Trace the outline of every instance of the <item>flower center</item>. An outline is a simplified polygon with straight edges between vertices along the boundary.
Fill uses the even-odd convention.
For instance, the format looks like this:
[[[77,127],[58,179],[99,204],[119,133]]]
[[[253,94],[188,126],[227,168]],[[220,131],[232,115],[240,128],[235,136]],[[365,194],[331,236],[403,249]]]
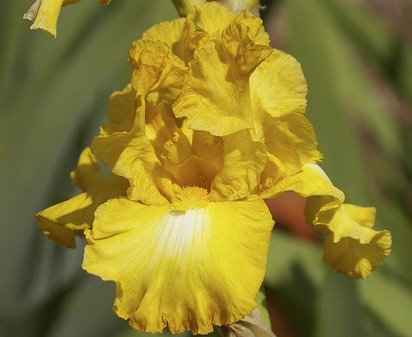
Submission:
[[[203,208],[210,202],[209,194],[207,190],[204,188],[196,186],[187,186],[182,188],[182,190],[178,193],[176,195],[172,200],[172,205],[175,211],[184,212],[190,209]]]

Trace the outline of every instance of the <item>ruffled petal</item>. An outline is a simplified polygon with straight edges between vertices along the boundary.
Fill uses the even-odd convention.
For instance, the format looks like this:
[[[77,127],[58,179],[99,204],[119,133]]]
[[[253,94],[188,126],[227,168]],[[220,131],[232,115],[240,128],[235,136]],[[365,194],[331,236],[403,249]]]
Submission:
[[[352,205],[342,205],[335,214],[331,223],[326,224],[330,230],[329,234],[325,236],[324,245],[325,250],[323,260],[338,271],[357,278],[366,278],[376,267],[380,265],[389,254],[392,241],[390,232],[386,230],[376,231],[370,228],[373,224],[375,220],[375,208],[365,208]]]
[[[213,200],[234,200],[243,198],[250,194],[255,189],[259,182],[260,176],[266,163],[266,150],[263,144],[258,142],[253,142],[248,131],[240,131],[232,135],[223,137],[223,164],[221,169],[213,181],[211,191],[211,196]]]
[[[195,24],[190,20],[182,18],[171,21],[162,22],[150,28],[143,33],[142,38],[144,40],[160,41],[166,43],[173,53],[186,63],[192,58],[194,50],[197,44],[195,35],[197,34]]]
[[[92,145],[93,152],[99,157],[112,172],[129,180],[130,186],[127,193],[129,198],[133,200],[139,200],[149,205],[154,204],[162,204],[168,202],[160,193],[154,181],[153,172],[161,165],[149,140],[143,134],[123,133],[118,132],[107,136],[100,135],[94,138]]]
[[[195,50],[194,58],[189,64],[189,72],[182,89],[182,93],[174,106],[173,110],[176,116],[188,118],[189,126],[195,130],[207,131],[216,136],[225,136],[241,130],[254,128],[254,123],[250,101],[249,84],[249,76],[251,71],[271,53],[271,49],[264,38],[259,38],[263,33],[261,20],[244,13],[237,16],[224,32],[205,38]]]
[[[112,172],[129,180],[130,186],[128,190],[128,196],[133,200],[139,200],[147,204],[160,204],[168,202],[158,189],[155,183],[153,174],[161,165],[150,140],[145,136],[145,123],[146,107],[145,100],[139,95],[135,98],[135,90],[129,85],[121,92],[114,93],[111,98],[109,108],[109,124],[105,125],[101,130],[101,134],[93,139],[92,146],[92,150]]]
[[[209,190],[213,180],[222,165],[223,153],[223,149],[221,139],[203,131],[198,131],[187,128],[185,121],[179,121],[174,118],[167,102],[163,102],[159,99],[164,95],[160,94],[156,99],[150,98],[150,102],[146,106],[145,133],[152,144],[157,156],[162,164],[162,167],[170,173],[175,181],[182,186],[200,186]]]
[[[375,218],[375,208],[363,208],[356,205],[344,205],[344,194],[333,185],[325,173],[316,165],[306,165],[301,173],[279,181],[275,186],[260,195],[265,198],[273,197],[285,191],[293,191],[306,198],[305,214],[306,222],[313,225],[314,229],[324,234],[324,261],[339,271],[353,277],[364,278],[370,274],[374,269],[382,263],[384,258],[390,254],[391,236],[389,230],[377,231],[372,229]]]
[[[138,108],[138,104],[135,101],[136,93],[132,87],[130,83],[121,91],[117,91],[113,93],[110,97],[109,102],[108,113],[109,123],[102,125],[101,130],[101,134],[108,135],[117,132],[130,131],[133,127],[136,116],[136,109]]]
[[[209,40],[197,48],[194,55],[194,59],[190,63],[190,70],[181,95],[174,106],[174,112],[177,117],[187,117],[189,122],[189,127],[195,130],[207,131],[216,136],[222,136],[245,129],[251,128],[250,119],[250,109],[247,108],[251,105],[247,102],[248,96],[247,79],[234,78],[229,80],[227,76],[231,64],[221,62],[220,59],[219,41]],[[233,81],[239,80],[238,87]]]
[[[98,275],[103,279],[115,281],[117,286],[114,310],[121,318],[128,319],[133,328],[149,332],[160,332],[167,327],[175,334],[190,328],[194,334],[205,334],[213,331],[213,325],[230,324],[243,318],[256,306],[255,298],[264,276],[269,239],[273,223],[269,212],[261,199],[254,199],[232,202],[209,202],[205,200],[197,200],[199,208],[190,208],[185,211],[177,211],[169,206],[148,206],[125,199],[117,199],[109,201],[98,209],[92,230],[88,230],[86,235],[88,242],[85,251],[83,266],[88,272]]]
[[[193,21],[196,25],[196,29],[200,31],[204,32],[210,35],[218,31],[226,29],[236,16],[237,15],[227,8],[216,2],[210,2],[205,4],[199,5],[195,5],[195,10],[187,15],[189,21]]]
[[[317,139],[313,127],[303,114],[297,113],[292,113],[276,118],[264,113],[261,117],[259,127],[261,130],[261,135],[259,138],[263,140],[268,154],[268,161],[261,177],[260,186],[261,190],[269,189],[276,184],[278,180],[287,177],[292,176],[302,170],[304,165],[315,162],[321,158],[321,156],[317,149]]]
[[[179,88],[182,86],[187,69],[185,63],[173,53],[168,45],[162,41],[142,40],[132,42],[132,46],[129,53],[129,62],[133,69],[132,78],[131,83],[136,92],[144,97],[148,94],[166,88]]]
[[[118,196],[125,195],[128,185],[126,179],[112,175],[99,178],[86,192],[65,201],[50,207],[36,214],[36,219],[38,227],[52,240],[67,247],[71,248],[75,248],[75,235],[83,235],[83,230],[87,228],[91,228],[94,218],[94,213],[98,206],[110,199]]]
[[[70,177],[71,175],[72,182],[79,187],[84,191],[88,190],[96,181],[103,177],[99,164],[96,158],[91,151],[90,147],[86,147],[82,152],[75,170],[71,172]]]
[[[249,74],[271,54],[273,49],[269,47],[269,36],[264,29],[262,20],[253,15],[249,11],[244,11],[235,17],[232,23],[226,29],[222,31],[221,37],[222,45],[225,50],[233,59],[238,72],[243,75]]]
[[[307,84],[299,62],[294,58],[286,53],[278,50],[273,49],[271,55],[258,65],[250,77],[250,89],[252,104],[255,113],[260,115],[263,111],[274,117],[278,117],[287,114],[295,112],[305,112],[306,106]]]
[[[343,193],[333,185],[328,177],[318,165],[313,164],[309,164],[304,166],[301,172],[292,176],[280,180],[274,185],[267,189],[260,192],[259,195],[265,199],[271,199],[284,192],[289,191],[294,191],[303,197],[318,196],[323,197],[325,201],[328,200],[331,204],[335,206],[343,203],[345,197]]]

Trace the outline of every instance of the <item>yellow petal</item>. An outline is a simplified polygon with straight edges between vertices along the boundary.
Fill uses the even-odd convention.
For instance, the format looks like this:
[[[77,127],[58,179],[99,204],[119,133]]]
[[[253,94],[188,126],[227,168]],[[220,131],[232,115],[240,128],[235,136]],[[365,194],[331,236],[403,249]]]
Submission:
[[[142,35],[142,39],[148,40],[159,41],[166,43],[169,48],[172,49],[176,43],[180,41],[184,27],[185,19],[181,18],[170,21],[165,21],[155,25],[146,30]]]
[[[30,7],[28,11],[24,16],[25,19],[28,19],[35,22],[31,25],[30,29],[35,29],[39,28],[49,33],[54,37],[56,36],[56,30],[57,22],[60,11],[63,4],[63,0],[36,0],[34,4]]]
[[[129,131],[132,129],[136,115],[136,110],[138,107],[135,101],[136,94],[131,85],[129,84],[121,91],[117,91],[113,93],[110,97],[109,101],[108,114],[109,122],[101,127],[101,133],[107,135],[116,132]]]
[[[187,63],[192,58],[193,54],[194,46],[191,45],[191,41],[196,33],[196,29],[195,25],[192,21],[182,18],[171,21],[162,22],[150,28],[143,33],[142,38],[144,40],[160,41],[166,43],[169,48],[171,49],[174,54]]]
[[[146,106],[145,129],[145,134],[152,144],[158,158],[163,166],[172,176],[174,181],[182,186],[200,186],[209,190],[212,182],[217,173],[221,168],[223,156],[222,144],[219,138],[202,131],[194,131],[186,127],[185,121],[179,121],[174,118],[168,101],[162,101],[163,91],[155,100],[152,94],[149,98],[150,100]],[[165,184],[168,185],[173,182],[170,181]],[[170,195],[169,191],[166,195]]]
[[[346,212],[348,212],[354,221],[365,227],[372,228],[374,225],[375,220],[376,216],[376,209],[373,207],[360,207],[355,205],[349,204],[344,204],[343,207],[344,208]]]
[[[227,8],[216,2],[210,2],[205,4],[199,5],[195,5],[195,10],[188,14],[188,20],[195,22],[197,30],[198,30],[211,34],[217,31],[226,29],[236,16],[232,11]]]
[[[249,11],[244,11],[235,17],[232,23],[222,32],[221,40],[222,40],[225,51],[232,56],[240,74],[249,74],[272,53],[272,49],[269,46],[269,35],[265,32],[262,20],[253,15]]]
[[[328,177],[318,165],[310,164],[304,166],[301,172],[292,176],[279,180],[275,185],[259,194],[262,198],[267,199],[273,198],[279,194],[288,191],[294,191],[304,197],[317,196],[322,197],[324,201],[329,201],[335,205],[343,204],[344,198],[344,194],[332,184]]]
[[[305,164],[316,162],[320,157],[319,153],[317,150],[317,141],[315,133],[312,126],[303,114],[297,113],[292,113],[276,118],[264,113],[259,121],[262,133],[259,138],[263,139],[268,155],[268,161],[264,172],[261,177],[260,190],[270,189],[280,179],[291,176],[301,171]]]
[[[91,187],[95,182],[103,176],[100,170],[99,164],[96,158],[92,153],[90,147],[86,147],[82,152],[79,159],[76,169],[72,171],[70,175],[73,183],[78,186],[85,191]]]
[[[172,333],[179,333],[189,328],[195,334],[205,334],[213,331],[213,325],[230,324],[243,318],[256,306],[255,298],[264,276],[269,239],[273,223],[269,212],[261,199],[216,203],[197,200],[193,203],[202,208],[191,208],[181,212],[173,210],[173,206],[148,206],[125,199],[114,199],[101,206],[96,213],[96,219],[92,230],[87,231],[88,244],[85,250],[83,268],[105,280],[115,281],[117,286],[114,310],[121,317],[128,320],[135,329],[150,332],[162,332],[167,326]]]
[[[202,166],[202,170],[201,174],[204,176],[207,183],[206,185],[209,190],[213,181],[218,172],[220,171],[223,165],[223,138],[214,136],[207,132],[203,131],[198,131],[194,130],[192,138],[192,144],[193,152],[194,156],[200,159]]]
[[[262,143],[252,141],[249,132],[245,131],[240,131],[232,135],[223,137],[223,165],[220,171],[215,178],[212,184],[211,196],[213,200],[234,200],[243,198],[250,194],[255,189],[259,182],[260,175],[266,163],[266,150]]]
[[[128,197],[134,200],[139,200],[147,204],[161,204],[167,201],[161,194],[155,184],[153,177],[153,172],[161,165],[150,141],[145,135],[145,102],[140,95],[134,98],[134,91],[131,86],[127,86],[122,92],[116,93],[111,97],[109,112],[110,123],[101,129],[101,134],[93,139],[92,146],[92,150],[112,172],[129,180],[130,186],[128,190]],[[129,123],[133,123],[132,127]],[[120,131],[125,128],[126,130]]]
[[[118,132],[107,136],[102,135],[95,137],[92,143],[93,152],[99,157],[112,172],[129,180],[130,186],[128,190],[128,197],[133,200],[139,200],[147,204],[162,204],[167,201],[160,193],[153,179],[153,172],[161,165],[148,139],[143,134],[133,133]]]
[[[227,77],[231,63],[223,63],[217,49],[219,42],[209,40],[197,48],[194,55],[194,60],[190,62],[189,75],[183,87],[182,94],[177,101],[173,109],[175,114],[178,118],[187,117],[189,122],[189,127],[195,130],[207,131],[216,136],[224,136],[237,131],[247,129],[251,127],[250,120],[250,103],[248,103],[248,95],[247,78],[242,79],[238,78],[231,79]],[[235,83],[236,79],[239,83]]]
[[[182,186],[199,186],[210,190],[212,182],[218,172],[222,166],[223,160],[223,147],[218,138],[211,135],[206,132],[196,131],[188,134],[187,132],[183,133],[180,129],[176,129],[170,137],[170,139],[164,143],[161,158],[162,163],[165,169],[172,174],[175,180]]]
[[[271,53],[271,48],[267,45],[267,41],[261,37],[263,28],[260,19],[250,17],[245,14],[239,14],[222,34],[216,34],[204,39],[196,49],[194,54],[194,58],[189,64],[189,73],[183,86],[182,92],[173,109],[176,116],[188,118],[190,129],[207,131],[216,136],[225,136],[238,131],[254,127],[254,119],[250,102],[249,83],[249,73]]]
[[[87,191],[72,198],[41,211],[36,214],[36,218],[38,226],[44,233],[50,239],[67,247],[75,248],[75,235],[82,235],[84,228],[91,228],[94,218],[94,212],[98,206],[110,199],[125,194],[128,186],[126,179],[112,175],[101,178],[92,185]]]
[[[34,22],[30,28],[31,29],[37,29],[39,28],[55,37],[56,37],[56,31],[57,23],[61,8],[63,6],[79,2],[81,0],[36,0],[26,13],[24,14],[23,18]],[[99,0],[103,4],[109,4],[111,0]]]
[[[306,102],[307,86],[306,81],[299,62],[291,56],[279,50],[273,50],[270,56],[263,61],[255,70],[250,77],[250,91],[253,109],[256,114],[260,114],[265,112],[272,116],[276,117],[295,112],[305,112],[307,101]]]
[[[161,41],[143,40],[132,42],[132,46],[129,53],[129,62],[133,69],[131,84],[138,94],[146,95],[151,92],[158,91],[164,88],[180,88],[183,82],[187,69],[184,62],[173,53],[167,44]]]
[[[365,278],[377,267],[382,263],[385,257],[389,255],[391,244],[391,234],[388,230],[378,231],[371,229],[375,219],[373,208],[364,208],[352,205],[342,205],[335,214],[333,219],[330,224],[326,224],[330,230],[324,241],[324,261],[333,267],[338,271],[357,278]],[[360,219],[360,224],[354,219]]]
[[[281,180],[271,189],[262,194],[263,197],[272,197],[284,191],[294,191],[307,199],[305,209],[305,217],[308,224],[314,225],[314,229],[324,234],[324,261],[339,271],[345,273],[350,276],[364,278],[370,274],[383,260],[390,253],[391,239],[391,234],[387,230],[377,231],[372,229],[375,218],[375,208],[364,208],[353,205],[344,205],[344,194],[333,185],[325,173],[316,165],[305,165],[302,172],[291,177]]]

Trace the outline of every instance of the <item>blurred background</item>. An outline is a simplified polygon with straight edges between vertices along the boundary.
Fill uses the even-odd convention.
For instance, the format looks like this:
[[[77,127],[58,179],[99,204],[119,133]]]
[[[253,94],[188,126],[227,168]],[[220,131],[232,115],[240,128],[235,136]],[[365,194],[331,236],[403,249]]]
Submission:
[[[300,61],[309,85],[307,116],[315,126],[321,150],[325,156],[322,165],[336,186],[346,192],[348,202],[378,207],[377,229],[391,229],[393,237],[393,251],[383,265],[366,280],[359,281],[337,274],[322,263],[322,247],[303,227],[285,222],[273,232],[265,286],[272,327],[278,337],[412,337],[412,24],[412,0],[286,0],[263,2],[262,16],[275,48],[286,50]],[[69,173],[75,167],[79,153],[98,132],[98,126],[105,121],[108,98],[113,91],[120,89],[131,79],[127,59],[130,42],[137,39],[146,28],[161,21],[178,17],[170,0],[116,0],[107,8],[91,0],[63,8],[58,25],[58,38],[54,39],[39,31],[29,31],[30,23],[20,18],[32,3],[28,0],[0,1],[0,337],[127,337],[144,335],[130,329],[127,323],[113,315],[114,285],[82,272],[81,265],[82,255],[81,242],[76,250],[64,249],[47,240],[35,226],[34,212],[64,200],[78,192],[70,183]]]

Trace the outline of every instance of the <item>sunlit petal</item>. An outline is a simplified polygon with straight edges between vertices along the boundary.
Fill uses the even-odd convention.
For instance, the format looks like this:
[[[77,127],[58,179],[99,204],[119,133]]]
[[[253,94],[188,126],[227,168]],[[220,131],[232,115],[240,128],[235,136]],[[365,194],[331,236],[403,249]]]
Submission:
[[[213,325],[229,324],[241,319],[256,306],[255,297],[264,276],[269,237],[273,223],[269,212],[261,199],[253,199],[244,201],[215,203],[202,199],[198,195],[193,205],[200,208],[190,208],[185,211],[177,211],[169,206],[147,206],[124,199],[111,200],[97,210],[93,229],[87,232],[87,244],[83,266],[88,272],[98,275],[105,280],[115,281],[117,285],[117,296],[114,307],[119,316],[128,320],[133,327],[143,331],[160,332],[167,327],[174,333],[182,332],[186,329],[191,329],[193,333],[205,334],[213,331]],[[181,200],[188,207],[188,199]]]

